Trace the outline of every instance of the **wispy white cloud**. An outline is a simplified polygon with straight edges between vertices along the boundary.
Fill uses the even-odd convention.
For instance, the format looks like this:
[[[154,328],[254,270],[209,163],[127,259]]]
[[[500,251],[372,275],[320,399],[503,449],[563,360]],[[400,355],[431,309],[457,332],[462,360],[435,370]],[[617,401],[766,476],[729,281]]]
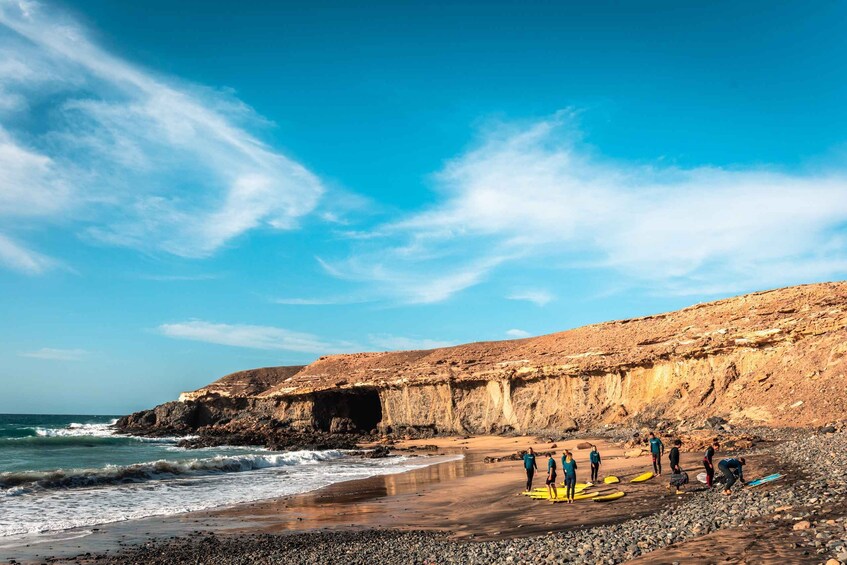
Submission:
[[[449,347],[456,344],[451,342],[439,340],[406,337],[383,334],[371,334],[368,338],[371,344],[381,349],[393,351],[423,350]]]
[[[88,351],[81,349],[68,349],[46,348],[42,348],[34,351],[21,353],[20,356],[45,360],[66,361],[80,361],[89,355]]]
[[[326,341],[312,334],[294,331],[273,326],[216,323],[200,320],[192,320],[182,322],[162,324],[158,328],[159,332],[168,337],[236,347],[266,350],[275,350],[321,354],[356,351],[360,348],[351,343]]]
[[[360,304],[370,301],[367,299],[348,296],[338,296],[334,297],[302,298],[295,297],[271,298],[272,303],[283,305],[306,306],[344,305],[349,304]]]
[[[507,296],[508,300],[527,301],[537,305],[538,306],[544,306],[554,300],[555,296],[547,290],[536,289],[538,290],[527,290],[517,291]]]
[[[416,257],[415,253],[405,249],[386,248],[334,262],[318,259],[319,262],[330,275],[347,280],[365,282],[372,286],[372,292],[383,299],[394,299],[409,304],[430,304],[444,301],[456,293],[480,283],[484,280],[493,267],[505,261],[507,257],[499,256],[484,257],[477,261],[471,260],[447,270],[438,257]],[[451,257],[445,257],[444,261],[451,262]]]
[[[161,324],[156,331],[167,337],[235,347],[264,350],[275,350],[318,354],[349,353],[375,349],[391,351],[429,349],[448,347],[455,344],[447,341],[413,337],[405,337],[386,334],[371,334],[367,336],[367,345],[350,341],[327,340],[313,334],[295,331],[274,326],[218,323],[200,320],[191,320],[181,322]]]
[[[839,277],[847,275],[847,247],[844,235],[847,224],[847,175],[841,170],[788,173],[761,167],[720,168],[714,167],[682,168],[663,165],[637,165],[606,160],[580,142],[571,114],[562,112],[550,119],[519,127],[502,126],[489,131],[476,148],[451,161],[434,178],[441,201],[432,207],[376,229],[381,237],[356,247],[349,259],[325,262],[337,276],[366,280],[427,301],[442,300],[489,277],[492,271],[517,261],[553,269],[600,269],[613,271],[630,286],[638,285],[663,292],[710,291],[720,293]]]
[[[172,275],[162,275],[150,274],[140,275],[139,278],[146,280],[160,282],[181,282],[206,281],[220,279],[223,275],[212,273],[198,273],[200,274]]]
[[[507,337],[518,339],[529,337],[533,335],[528,332],[524,330],[518,329],[511,329],[506,332]]]
[[[265,125],[262,119],[229,93],[204,88],[156,74],[111,54],[90,40],[85,30],[52,7],[25,0],[0,0],[0,116],[3,120],[0,137],[0,216],[8,224],[26,219],[31,230],[34,218],[73,225],[73,229],[93,241],[188,257],[206,257],[250,231],[260,228],[283,230],[295,227],[299,218],[315,210],[324,189],[320,180],[303,166],[263,143],[253,131]],[[26,127],[35,120],[47,126],[36,133]]]
[[[56,260],[29,249],[18,243],[0,234],[0,264],[10,269],[27,274],[36,275],[43,273],[60,265]]]

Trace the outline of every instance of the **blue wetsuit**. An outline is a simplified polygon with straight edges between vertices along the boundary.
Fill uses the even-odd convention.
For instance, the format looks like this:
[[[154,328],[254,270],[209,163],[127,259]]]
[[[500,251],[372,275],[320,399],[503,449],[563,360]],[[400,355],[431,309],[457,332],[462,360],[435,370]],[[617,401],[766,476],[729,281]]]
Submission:
[[[523,457],[524,464],[526,472],[527,479],[526,484],[526,490],[531,492],[534,473],[537,468],[536,460],[536,456],[528,453],[526,453]]]
[[[591,477],[591,482],[596,483],[598,479],[599,467],[601,462],[601,458],[599,452],[591,450],[590,455]]]
[[[744,482],[743,473],[743,463],[737,459],[733,458],[728,458],[720,461],[718,466],[726,478],[726,490],[730,490],[736,481],[739,480],[743,483]]]

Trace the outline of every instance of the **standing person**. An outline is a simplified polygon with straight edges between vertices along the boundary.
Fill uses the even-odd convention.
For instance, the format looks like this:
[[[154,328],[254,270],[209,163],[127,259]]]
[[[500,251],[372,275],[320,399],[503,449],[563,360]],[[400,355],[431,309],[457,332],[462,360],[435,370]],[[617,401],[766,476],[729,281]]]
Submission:
[[[743,477],[743,467],[746,463],[745,458],[741,457],[739,458],[729,458],[721,460],[718,466],[719,468],[726,478],[726,483],[724,493],[726,496],[731,495],[731,488],[737,479],[742,485],[746,484]]]
[[[556,483],[557,473],[557,465],[554,456],[556,452],[551,452],[548,460],[547,469],[547,476],[546,483],[548,490],[548,494],[551,501],[556,500],[558,496]]]
[[[680,451],[679,449],[682,444],[681,439],[675,439],[672,447],[669,453],[669,460],[671,467],[672,473],[677,474],[681,474],[680,461]]]
[[[664,443],[657,437],[654,432],[649,432],[649,444],[652,458],[654,473],[660,476],[662,475],[662,471],[661,458],[664,453]]]
[[[591,483],[596,483],[598,480],[599,469],[601,462],[601,457],[597,449],[597,445],[593,445],[590,454],[591,478]]]
[[[714,469],[713,458],[715,453],[719,446],[717,439],[715,439],[710,447],[708,447],[705,453],[703,462],[704,464],[706,475],[706,481],[707,487],[711,488],[713,486],[714,474]]]
[[[566,497],[569,504],[574,502],[576,481],[576,475],[577,465],[570,451],[566,450],[562,460],[562,467],[565,477]]]
[[[526,492],[532,492],[532,484],[535,471],[537,471],[536,456],[532,447],[530,447],[523,457],[524,465],[526,472]]]

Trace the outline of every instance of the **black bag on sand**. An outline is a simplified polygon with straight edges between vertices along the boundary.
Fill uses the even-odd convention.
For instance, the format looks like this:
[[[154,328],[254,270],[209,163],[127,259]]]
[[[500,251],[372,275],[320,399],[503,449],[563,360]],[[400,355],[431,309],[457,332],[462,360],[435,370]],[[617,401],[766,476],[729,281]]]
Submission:
[[[680,473],[675,473],[670,476],[670,484],[676,487],[679,487],[689,483],[689,475],[684,471]]]

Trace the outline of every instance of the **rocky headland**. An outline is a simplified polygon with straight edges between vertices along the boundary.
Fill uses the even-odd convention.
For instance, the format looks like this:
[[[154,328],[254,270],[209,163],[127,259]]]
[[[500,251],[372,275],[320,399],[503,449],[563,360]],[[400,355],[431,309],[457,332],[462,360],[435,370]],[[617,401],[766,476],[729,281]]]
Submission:
[[[672,427],[677,432],[707,427],[823,427],[842,420],[847,378],[847,282],[798,286],[750,294],[647,317],[596,324],[554,334],[517,340],[475,343],[431,350],[329,355],[305,366],[252,369],[228,375],[201,389],[181,394],[181,399],[121,418],[117,425],[124,432],[153,435],[191,434],[199,436],[186,444],[253,443],[276,447],[347,447],[375,437],[447,434],[534,434],[554,437],[591,430],[627,431],[647,425]]]

